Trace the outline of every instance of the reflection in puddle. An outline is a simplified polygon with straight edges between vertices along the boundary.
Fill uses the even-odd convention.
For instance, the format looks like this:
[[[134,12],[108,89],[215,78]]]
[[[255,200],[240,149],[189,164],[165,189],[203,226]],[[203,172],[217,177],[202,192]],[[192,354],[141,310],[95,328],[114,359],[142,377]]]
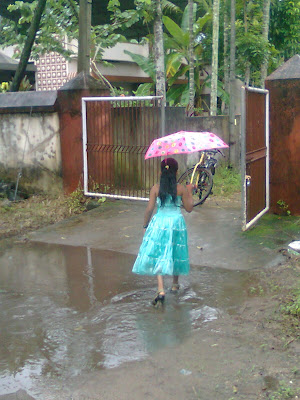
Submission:
[[[234,312],[235,307],[245,299],[246,293],[245,288],[249,281],[249,273],[205,268],[193,268],[189,277],[183,278],[181,282],[182,288],[178,294],[168,294],[164,310],[154,310],[150,304],[155,291],[155,279],[138,276],[130,272],[136,256],[108,251],[104,251],[81,247],[36,244],[32,243],[11,248],[0,254],[0,292],[1,312],[0,381],[1,385],[0,394],[11,393],[22,387],[39,398],[37,388],[47,380],[47,385],[51,385],[51,378],[65,380],[95,369],[115,367],[125,362],[142,359],[152,352],[168,346],[174,346],[184,341],[192,331],[217,318],[225,312]],[[172,282],[166,279],[167,284]]]

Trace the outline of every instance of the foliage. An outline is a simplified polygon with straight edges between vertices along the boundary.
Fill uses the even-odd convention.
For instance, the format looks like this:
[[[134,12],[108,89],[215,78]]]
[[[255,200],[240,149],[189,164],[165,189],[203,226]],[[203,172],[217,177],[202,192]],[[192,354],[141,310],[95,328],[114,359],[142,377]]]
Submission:
[[[300,31],[299,27],[300,7],[300,1],[273,0],[271,4],[269,43],[261,38],[263,0],[250,0],[246,2],[238,0],[236,25],[237,37],[237,75],[244,81],[246,66],[250,65],[250,84],[257,85],[260,79],[260,70],[261,62],[265,54],[269,53],[269,74],[278,67],[282,61],[287,59],[300,52]],[[189,38],[188,27],[188,15],[187,8],[183,10],[184,1],[175,1],[176,4],[166,0],[162,0],[164,15],[166,59],[166,72],[168,84],[168,100],[170,104],[187,104],[188,96],[187,84],[183,85],[177,85],[179,76],[188,79],[188,42]],[[104,21],[110,20],[110,23],[93,26],[91,35],[92,43],[92,58],[98,61],[102,59],[103,50],[113,46],[117,43],[126,41],[128,32],[132,33],[138,23],[143,23],[148,33],[147,37],[142,39],[143,43],[148,42],[150,46],[150,53],[153,38],[151,34],[154,15],[153,2],[149,0],[132,0],[130,9],[124,9],[124,3],[118,0],[109,0]],[[75,47],[69,45],[73,39],[78,39],[78,15],[79,11],[78,0],[48,0],[46,7],[31,55],[33,59],[46,52],[57,52],[68,58],[74,53]],[[200,94],[203,90],[204,86],[209,85],[209,78],[205,82],[200,79],[199,71],[211,62],[212,26],[212,0],[194,0],[195,25],[194,23],[195,76],[196,80],[195,92],[198,102],[195,107],[201,109]],[[17,58],[25,42],[27,32],[37,1],[24,1],[12,2],[0,20],[0,28],[3,33],[0,38],[0,47],[15,46]],[[150,56],[149,60],[138,60],[139,65],[150,63],[147,73],[153,78],[153,60]],[[154,87],[147,83],[138,89],[138,93],[151,93]],[[221,8],[220,23],[220,43],[222,43],[223,28],[222,23],[225,6]],[[219,63],[220,78],[222,77],[223,67],[222,46],[220,46]],[[226,96],[218,84],[218,97]],[[11,19],[3,17],[9,13],[13,15]],[[20,16],[18,21],[15,20],[16,14]],[[181,8],[176,5],[180,4]]]
[[[270,23],[270,41],[279,52],[280,56],[286,60],[290,58],[294,55],[300,53],[300,2],[296,0],[294,1],[287,1],[275,0],[271,2]]]
[[[32,89],[32,85],[31,85],[27,76],[25,76],[22,80],[19,89],[19,91],[29,91]],[[9,82],[2,82],[0,88],[0,92],[4,93],[10,90],[10,87],[12,82],[11,81]]]
[[[283,215],[290,216],[291,214],[290,210],[287,208],[289,207],[286,203],[285,201],[280,199],[280,200],[277,201],[277,204],[279,208],[281,211],[281,215]]]
[[[95,201],[93,198],[85,196],[83,190],[80,186],[68,196],[66,200],[66,203],[68,207],[70,215],[71,214],[79,214],[91,208],[95,208],[94,207],[95,202],[97,204],[95,206],[99,205],[104,202],[105,202],[106,198],[102,197]],[[92,192],[96,192],[100,189],[99,188],[96,184],[93,184],[92,191]],[[93,207],[90,207],[91,203],[93,203]]]
[[[287,314],[291,315],[300,319],[300,289],[299,289],[294,292],[289,300],[286,304],[282,306],[281,311]]]
[[[31,55],[31,59],[37,59],[39,55],[48,52],[57,52],[68,58],[74,53],[66,47],[65,36],[70,41],[78,36],[78,7],[75,1],[69,0],[69,5],[63,0],[48,0],[46,6],[45,11],[42,17],[40,28],[37,34],[34,46]],[[15,46],[15,55],[18,56],[23,48],[27,35],[27,31],[33,16],[37,4],[36,0],[31,3],[23,1],[17,1],[13,4],[9,5],[8,11],[12,13],[17,11],[21,14],[18,22],[2,17],[0,20],[0,29],[3,33],[0,38],[0,46],[4,47],[11,46]]]
[[[78,188],[70,194],[67,199],[67,204],[69,208],[70,213],[75,213],[75,214],[83,212],[86,208],[86,197],[85,197],[82,188]]]
[[[279,385],[279,388],[270,396],[270,400],[284,400],[293,399],[296,394],[294,389],[289,386],[286,385],[285,382],[281,381]]]
[[[167,102],[172,106],[177,105],[186,106],[189,102],[189,90],[188,83],[179,84],[177,79],[182,78],[188,79],[189,66],[189,35],[187,19],[188,15],[188,7],[186,7],[182,15],[181,25],[178,25],[174,20],[167,16],[163,16],[163,22],[167,31],[164,35],[165,63],[167,87],[167,94],[166,92]],[[203,51],[202,46],[199,40],[199,36],[203,28],[211,19],[211,13],[210,11],[198,17],[197,21],[194,26],[194,37],[196,38],[194,43],[195,63],[195,82],[196,108],[202,109],[201,100],[200,96],[208,80],[200,80],[200,73],[203,67],[202,56]],[[149,94],[154,91],[155,73],[155,64],[151,54],[148,58],[125,51],[140,67],[152,80],[153,84],[144,84],[136,91],[145,95]],[[150,43],[153,37],[149,36]],[[197,8],[195,8],[195,15]]]
[[[122,87],[113,87],[113,91],[111,93],[112,96],[129,96],[129,92],[125,89]]]
[[[2,82],[0,88],[0,92],[3,93],[7,92],[9,89],[9,83],[7,82]]]
[[[216,172],[214,176],[214,182],[213,191],[214,195],[230,196],[231,194],[241,192],[241,176],[238,170],[234,168],[230,168],[224,165],[220,165],[216,167]]]
[[[269,52],[269,42],[264,40],[262,36],[263,2],[262,0],[251,0],[245,3],[239,2],[237,4],[236,36],[236,43],[237,47],[236,58],[237,75],[243,80],[246,72],[246,68],[250,67],[250,84],[253,86],[259,86],[260,80],[260,69],[266,52]]]

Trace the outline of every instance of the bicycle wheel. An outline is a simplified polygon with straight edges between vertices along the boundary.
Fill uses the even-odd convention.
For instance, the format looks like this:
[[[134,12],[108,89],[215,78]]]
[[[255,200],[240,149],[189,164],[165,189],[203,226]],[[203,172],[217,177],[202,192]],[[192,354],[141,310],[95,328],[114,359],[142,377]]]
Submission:
[[[210,194],[213,186],[213,177],[211,171],[205,168],[198,168],[194,175],[193,182],[191,182],[191,179],[194,169],[190,168],[179,178],[178,183],[186,185],[191,183],[197,187],[193,191],[194,206],[205,203],[204,202]]]

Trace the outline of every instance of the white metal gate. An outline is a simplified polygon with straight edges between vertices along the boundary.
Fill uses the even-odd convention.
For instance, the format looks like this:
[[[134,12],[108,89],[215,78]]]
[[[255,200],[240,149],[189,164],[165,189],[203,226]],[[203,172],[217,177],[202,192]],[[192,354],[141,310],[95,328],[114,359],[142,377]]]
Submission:
[[[151,187],[157,182],[159,171],[160,159],[156,158],[144,161],[144,156],[149,146],[153,140],[164,135],[164,112],[162,98],[157,96],[137,97],[127,97],[88,97],[82,98],[83,148],[84,172],[84,193],[89,196],[110,197],[127,199],[148,200]]]

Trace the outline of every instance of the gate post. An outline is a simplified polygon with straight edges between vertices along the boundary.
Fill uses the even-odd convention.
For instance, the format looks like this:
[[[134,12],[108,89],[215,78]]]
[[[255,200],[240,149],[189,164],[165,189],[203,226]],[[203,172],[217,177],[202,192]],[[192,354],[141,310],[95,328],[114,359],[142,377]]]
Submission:
[[[111,96],[108,87],[83,71],[73,79],[68,82],[58,90],[57,94],[60,126],[60,136],[61,148],[63,186],[65,194],[69,194],[76,190],[83,177],[83,159],[82,136],[82,103],[81,101],[82,97],[104,96]]]
[[[295,55],[270,75],[266,80],[266,87],[269,91],[270,95],[270,211],[274,213],[280,213],[281,211],[277,201],[283,201],[287,206],[292,215],[300,215],[300,203],[299,199],[300,189],[300,176],[299,171],[300,165],[299,161],[300,145],[300,55]]]

